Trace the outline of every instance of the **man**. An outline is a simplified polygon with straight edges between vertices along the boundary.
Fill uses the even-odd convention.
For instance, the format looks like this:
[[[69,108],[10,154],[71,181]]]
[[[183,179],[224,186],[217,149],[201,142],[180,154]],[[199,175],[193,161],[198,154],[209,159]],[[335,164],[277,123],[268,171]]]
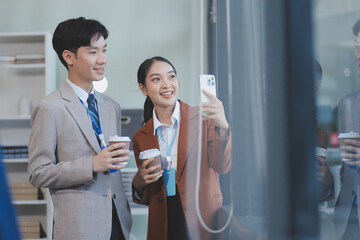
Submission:
[[[129,239],[132,222],[129,205],[124,191],[120,169],[125,165],[116,165],[128,160],[129,151],[123,142],[106,147],[109,136],[121,135],[121,110],[119,105],[112,99],[94,90],[92,82],[101,80],[104,76],[106,61],[106,45],[105,40],[108,35],[108,31],[102,24],[95,20],[82,18],[70,19],[60,23],[55,30],[53,37],[53,47],[61,61],[68,71],[68,77],[55,92],[46,97],[34,108],[31,118],[32,129],[29,145],[29,159],[28,170],[30,183],[37,187],[49,188],[54,206],[54,239],[85,239]],[[117,170],[110,174],[109,170]]]
[[[360,174],[359,170],[360,162],[360,143],[356,140],[348,139],[344,141],[346,145],[340,147],[342,157],[352,160],[350,161],[343,162],[340,173],[341,179],[341,189],[335,206],[334,217],[334,222],[339,239],[360,239],[359,222],[359,210],[358,203],[360,203],[358,190],[360,186]],[[360,133],[360,90],[356,90],[345,97],[340,101],[338,109],[339,121],[339,133],[355,132]],[[354,56],[359,70],[360,72],[360,20],[358,20],[353,27],[353,32],[356,37],[356,48]]]

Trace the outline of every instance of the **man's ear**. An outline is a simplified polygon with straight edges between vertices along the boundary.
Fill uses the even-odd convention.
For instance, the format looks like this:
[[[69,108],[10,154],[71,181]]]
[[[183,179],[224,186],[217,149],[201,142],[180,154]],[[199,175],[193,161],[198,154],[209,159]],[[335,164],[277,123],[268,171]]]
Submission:
[[[147,96],[148,96],[147,90],[145,86],[143,84],[139,83],[139,87],[144,95]]]
[[[73,66],[74,53],[72,53],[72,52],[68,50],[64,50],[62,54],[63,59],[65,60],[68,65],[69,66]]]

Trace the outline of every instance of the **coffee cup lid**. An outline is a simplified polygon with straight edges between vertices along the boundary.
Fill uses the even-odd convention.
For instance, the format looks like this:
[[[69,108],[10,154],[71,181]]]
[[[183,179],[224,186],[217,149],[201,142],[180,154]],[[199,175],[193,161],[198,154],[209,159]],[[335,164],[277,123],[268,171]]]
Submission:
[[[360,138],[360,134],[356,132],[349,132],[347,133],[340,133],[338,137],[339,138]]]
[[[161,154],[161,153],[158,149],[154,148],[155,149],[150,149],[140,152],[139,157],[139,159],[143,159],[141,160],[152,158],[157,156]]]
[[[109,138],[109,142],[112,141],[120,142],[125,141],[131,141],[131,139],[127,136],[120,136],[114,135],[116,136],[112,136]]]

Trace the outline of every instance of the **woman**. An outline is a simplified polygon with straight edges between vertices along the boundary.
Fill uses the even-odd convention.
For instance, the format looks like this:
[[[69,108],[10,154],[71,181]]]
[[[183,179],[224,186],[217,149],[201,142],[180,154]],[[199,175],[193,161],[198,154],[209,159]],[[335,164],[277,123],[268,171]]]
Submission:
[[[225,116],[222,104],[216,97],[208,93],[204,92],[213,101],[209,103],[202,103],[203,112],[208,115],[204,118],[199,113],[199,107],[192,107],[177,99],[179,88],[179,84],[175,69],[169,61],[161,57],[155,57],[143,61],[138,70],[138,84],[143,94],[147,96],[144,106],[144,125],[133,137],[133,147],[138,170],[133,179],[133,202],[149,206],[149,218],[147,239],[208,239],[212,237],[200,224],[195,205],[195,195],[199,193],[201,217],[209,227],[217,228],[220,217],[219,211],[222,205],[222,196],[217,173],[226,173],[230,171],[232,162],[231,149],[231,134]],[[166,189],[163,176],[158,179],[158,170],[165,167],[169,158],[171,158],[170,167],[176,170],[176,196],[166,196]],[[160,150],[162,157],[162,167],[160,164],[147,168],[148,164],[155,159],[151,158],[144,161],[139,159],[139,153],[152,148],[156,148]],[[196,194],[195,189],[198,153],[201,150],[200,192]],[[202,117],[202,130],[199,129],[199,117]],[[198,139],[201,135],[201,148],[198,150]],[[165,175],[167,170],[161,170],[161,174]]]

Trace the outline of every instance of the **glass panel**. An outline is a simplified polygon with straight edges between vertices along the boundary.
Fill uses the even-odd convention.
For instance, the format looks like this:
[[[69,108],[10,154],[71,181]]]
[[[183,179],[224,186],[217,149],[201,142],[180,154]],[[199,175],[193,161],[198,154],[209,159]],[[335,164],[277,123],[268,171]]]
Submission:
[[[212,107],[222,103],[224,110],[225,122],[222,115],[222,108],[218,107],[219,113],[204,118],[203,114],[208,112],[207,105],[188,116],[192,126],[188,128],[187,149],[188,156],[186,169],[181,177],[186,184],[186,206],[185,215],[192,239],[254,239],[263,235],[265,231],[264,214],[264,200],[265,155],[266,147],[265,143],[264,90],[265,86],[263,78],[263,40],[262,25],[263,17],[262,1],[209,1],[204,9],[207,13],[207,28],[209,32],[207,65],[203,73],[214,75],[215,79],[215,85],[211,76],[203,76],[206,89],[216,86],[217,99]],[[221,138],[219,129],[227,122],[230,126],[230,133]],[[193,96],[201,103],[201,89],[197,88]],[[193,81],[199,81],[195,75]]]
[[[359,147],[358,136],[360,129],[359,115],[360,111],[359,98],[360,79],[359,48],[357,43],[360,39],[359,31],[360,27],[359,17],[360,9],[359,2],[354,0],[335,1],[314,0],[314,18],[315,56],[320,65],[317,69],[320,75],[314,77],[318,79],[317,104],[317,116],[318,124],[323,130],[318,136],[319,140],[318,146],[327,147],[326,160],[334,179],[334,192],[324,192],[329,196],[324,198],[319,206],[320,226],[320,233],[321,239],[358,239],[360,234],[358,220],[358,206],[357,202],[358,176],[357,166],[351,166],[342,160],[354,160],[359,159],[357,152],[345,146],[348,154],[340,156],[340,145]],[[322,177],[322,188],[326,185],[327,180]],[[339,133],[354,132],[350,134],[343,134],[338,138]],[[346,140],[346,138],[354,138]]]

